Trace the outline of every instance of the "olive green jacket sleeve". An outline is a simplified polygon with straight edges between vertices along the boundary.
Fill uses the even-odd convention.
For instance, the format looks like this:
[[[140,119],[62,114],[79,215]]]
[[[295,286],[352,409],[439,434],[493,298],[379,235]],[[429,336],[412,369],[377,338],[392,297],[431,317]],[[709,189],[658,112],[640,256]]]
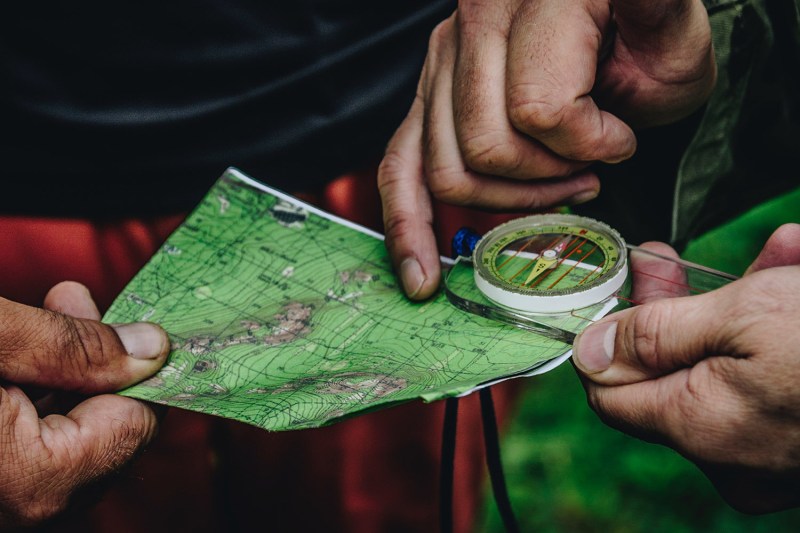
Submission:
[[[712,28],[719,80],[708,103],[690,117],[671,125],[637,132],[638,150],[630,160],[614,165],[595,165],[603,187],[597,200],[574,208],[577,212],[603,220],[618,229],[630,243],[640,243],[647,240],[668,241],[680,249],[692,238],[718,225],[769,198],[800,185],[800,18],[797,0],[706,0]]]
[[[678,164],[672,209],[670,241],[680,246],[689,239],[764,200],[788,189],[800,186],[800,14],[797,0],[706,0],[713,35],[718,71],[718,83]]]

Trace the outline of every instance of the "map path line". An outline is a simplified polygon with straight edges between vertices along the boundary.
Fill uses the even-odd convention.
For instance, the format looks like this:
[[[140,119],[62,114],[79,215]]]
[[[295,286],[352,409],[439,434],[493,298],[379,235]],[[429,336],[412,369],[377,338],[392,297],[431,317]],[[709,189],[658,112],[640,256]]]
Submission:
[[[461,395],[504,379],[546,371],[569,357],[571,346],[458,310],[441,293],[425,303],[412,302],[403,295],[380,234],[330,214],[262,184],[233,168],[227,170],[196,208],[120,294],[104,317],[104,322],[154,321],[169,332],[173,348],[166,366],[155,376],[120,393],[127,396],[240,421],[273,431],[318,427],[371,410],[417,399],[428,401]]]

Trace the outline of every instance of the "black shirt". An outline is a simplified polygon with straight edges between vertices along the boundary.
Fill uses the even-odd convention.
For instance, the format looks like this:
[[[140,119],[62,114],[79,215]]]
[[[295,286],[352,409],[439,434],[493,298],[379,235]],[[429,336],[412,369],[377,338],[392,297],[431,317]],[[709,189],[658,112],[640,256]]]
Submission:
[[[2,64],[0,123],[5,194],[0,195],[0,212],[83,215],[156,213],[191,207],[225,167],[234,164],[255,177],[290,191],[311,187],[338,174],[376,160],[411,103],[432,28],[456,7],[450,0],[404,0],[380,3],[370,0],[300,0],[276,2],[244,0],[96,1],[69,2],[46,0],[42,2],[14,2],[0,18],[0,60]]]

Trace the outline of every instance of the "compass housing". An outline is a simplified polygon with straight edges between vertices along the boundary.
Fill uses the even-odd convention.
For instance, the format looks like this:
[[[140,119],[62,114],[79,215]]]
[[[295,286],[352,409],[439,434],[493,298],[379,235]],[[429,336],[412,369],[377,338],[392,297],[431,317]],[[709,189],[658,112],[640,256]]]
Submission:
[[[597,304],[616,294],[624,284],[628,273],[626,245],[619,233],[607,225],[594,219],[570,214],[537,214],[516,219],[496,227],[483,236],[474,249],[473,258],[475,284],[484,295],[496,304],[511,310],[539,314],[563,313]]]

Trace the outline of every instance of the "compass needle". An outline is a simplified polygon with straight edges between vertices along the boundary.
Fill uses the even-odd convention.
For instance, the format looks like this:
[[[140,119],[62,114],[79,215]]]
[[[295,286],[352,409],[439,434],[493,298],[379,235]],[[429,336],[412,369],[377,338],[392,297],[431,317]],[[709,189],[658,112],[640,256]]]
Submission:
[[[543,251],[533,266],[532,270],[523,286],[529,285],[534,280],[541,274],[547,270],[555,268],[560,258],[571,240],[571,236],[565,236],[559,240],[555,247]]]
[[[555,252],[552,250],[548,250],[543,253],[543,256],[536,260],[527,279],[523,284],[523,286],[529,285],[534,280],[543,272],[551,268],[555,265],[557,258],[551,258],[547,257],[547,253]]]

